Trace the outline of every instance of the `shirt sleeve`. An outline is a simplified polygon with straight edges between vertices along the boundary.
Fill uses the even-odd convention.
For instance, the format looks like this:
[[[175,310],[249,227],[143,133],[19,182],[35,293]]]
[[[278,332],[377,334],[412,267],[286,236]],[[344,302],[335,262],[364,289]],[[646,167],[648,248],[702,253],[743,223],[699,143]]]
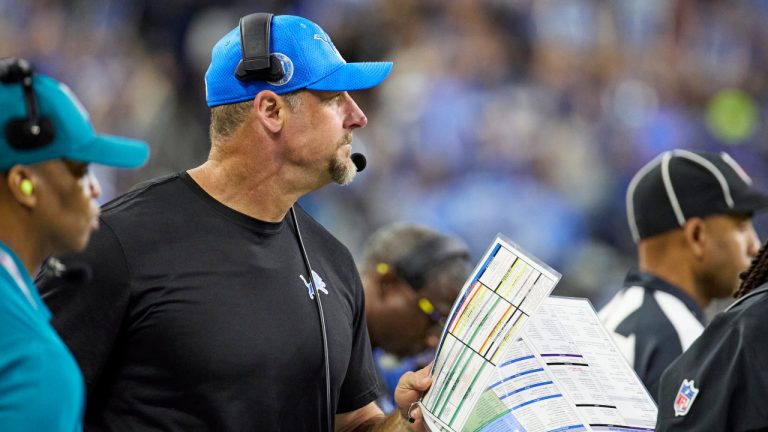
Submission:
[[[82,386],[79,374],[64,374],[59,367],[61,352],[33,337],[29,337],[20,332],[15,335],[0,342],[3,354],[0,358],[0,430],[22,432],[80,430],[82,414]]]
[[[79,277],[55,277],[45,274],[39,276],[37,284],[43,299],[53,314],[52,324],[73,354],[79,365],[85,378],[89,399],[99,395],[97,390],[99,379],[108,363],[116,340],[120,335],[129,300],[130,279],[125,256],[120,241],[108,224],[101,220],[101,228],[93,234],[88,247],[84,252],[60,258],[63,264],[71,269],[88,269],[80,273]]]
[[[366,322],[363,288],[359,276],[355,271],[355,303],[356,309],[353,327],[353,345],[349,365],[342,385],[336,413],[343,413],[352,411],[362,407],[376,400],[381,392],[379,385],[379,379],[372,359],[371,348]]]

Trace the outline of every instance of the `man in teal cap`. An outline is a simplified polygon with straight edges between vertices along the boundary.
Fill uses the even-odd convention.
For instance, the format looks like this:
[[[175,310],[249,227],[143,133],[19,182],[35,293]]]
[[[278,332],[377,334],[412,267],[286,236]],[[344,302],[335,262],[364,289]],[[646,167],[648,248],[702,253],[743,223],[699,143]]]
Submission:
[[[142,165],[149,155],[148,145],[139,141],[95,134],[84,108],[66,86],[46,76],[34,74],[26,61],[19,59],[0,59],[0,170],[3,180],[0,184],[0,431],[33,431],[72,432],[81,428],[84,398],[83,378],[74,359],[49,322],[51,314],[41,299],[30,277],[47,257],[53,254],[80,251],[86,247],[92,231],[97,228],[99,210],[96,200],[100,193],[99,183],[88,169],[89,162],[127,168]],[[58,266],[55,271],[63,274],[67,269]]]

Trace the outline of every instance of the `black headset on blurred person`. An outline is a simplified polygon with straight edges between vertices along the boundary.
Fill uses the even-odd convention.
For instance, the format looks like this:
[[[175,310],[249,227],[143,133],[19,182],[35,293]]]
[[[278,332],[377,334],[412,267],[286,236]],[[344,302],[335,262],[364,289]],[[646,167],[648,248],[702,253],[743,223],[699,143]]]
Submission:
[[[0,63],[0,82],[7,84],[21,83],[26,109],[26,117],[13,118],[4,126],[4,132],[11,147],[18,150],[33,150],[41,148],[52,143],[55,137],[54,129],[50,119],[40,115],[40,109],[35,96],[32,77],[34,72],[33,68],[26,60],[17,58],[1,58]]]

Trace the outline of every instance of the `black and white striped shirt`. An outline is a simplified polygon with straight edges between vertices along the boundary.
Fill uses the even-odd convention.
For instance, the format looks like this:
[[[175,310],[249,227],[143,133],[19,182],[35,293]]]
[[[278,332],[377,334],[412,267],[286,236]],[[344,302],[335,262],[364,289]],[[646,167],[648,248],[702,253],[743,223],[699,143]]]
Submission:
[[[633,270],[626,277],[623,288],[599,311],[599,317],[613,337],[617,345],[653,397],[656,398],[659,380],[666,367],[695,341],[703,331],[705,324],[704,312],[694,300],[680,289],[651,274]]]

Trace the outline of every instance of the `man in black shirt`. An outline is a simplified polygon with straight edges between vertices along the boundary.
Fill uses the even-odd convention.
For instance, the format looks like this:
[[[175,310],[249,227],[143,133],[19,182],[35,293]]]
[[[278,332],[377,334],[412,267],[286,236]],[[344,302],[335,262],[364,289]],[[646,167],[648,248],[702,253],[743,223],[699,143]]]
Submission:
[[[312,430],[366,430],[372,426],[393,427],[403,421],[398,413],[386,419],[374,402],[379,392],[365,322],[362,285],[348,250],[295,203],[301,196],[333,181],[344,185],[354,178],[355,166],[350,158],[353,130],[365,126],[368,120],[347,91],[373,87],[385,79],[392,63],[346,63],[320,26],[297,16],[249,15],[215,45],[206,78],[207,100],[212,109],[211,134],[212,146],[208,161],[199,167],[149,182],[104,206],[101,219],[102,227],[84,253],[64,258],[65,263],[80,262],[92,267],[93,278],[83,286],[61,279],[43,278],[41,292],[55,315],[54,324],[78,360],[86,379],[88,391],[86,430],[160,430],[197,431]],[[420,416],[409,407],[431,383],[426,370],[402,377],[397,400],[402,416]],[[259,51],[268,47],[271,64],[259,71]]]
[[[746,269],[759,248],[759,241],[752,225],[752,214],[768,208],[768,198],[756,189],[745,172],[729,155],[680,149],[664,152],[640,170],[631,181],[627,193],[627,211],[630,229],[638,246],[639,270],[630,271],[621,290],[599,313],[601,319],[651,395],[656,398],[659,379],[665,368],[694,342],[704,329],[705,323],[704,309],[713,299],[730,297],[738,286],[738,275]]]

